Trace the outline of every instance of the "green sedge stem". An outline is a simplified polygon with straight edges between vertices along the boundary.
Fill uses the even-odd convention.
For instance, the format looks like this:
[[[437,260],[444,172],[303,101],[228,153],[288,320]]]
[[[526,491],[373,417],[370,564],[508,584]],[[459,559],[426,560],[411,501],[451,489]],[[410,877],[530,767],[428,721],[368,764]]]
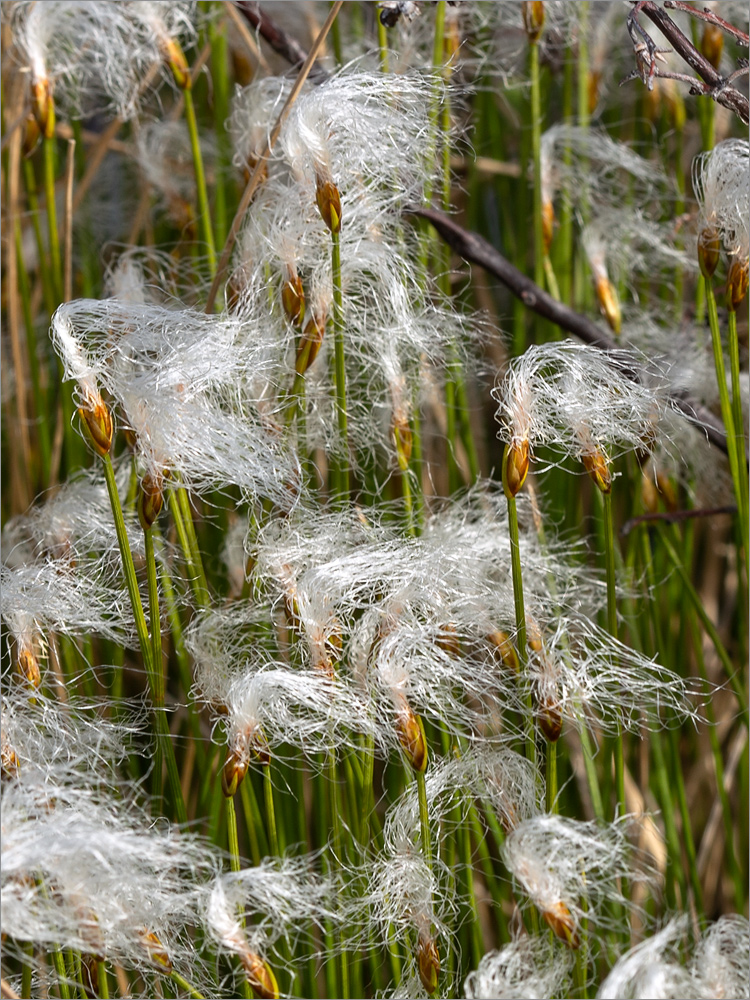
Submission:
[[[335,752],[330,748],[327,753],[327,769],[330,819],[332,830],[332,853],[339,863],[343,863],[341,819],[341,805],[339,799],[338,779]],[[341,996],[345,998],[349,997],[349,974],[348,959],[343,947],[343,932],[337,928],[336,936],[341,952],[340,958],[341,990]]]
[[[225,797],[227,828],[227,835],[230,858],[230,867],[233,872],[239,872],[241,868],[239,846],[237,819],[233,796]]]
[[[161,714],[164,707],[164,683],[162,663],[162,653],[160,619],[157,577],[152,530],[144,530],[145,551],[147,571],[150,623],[151,627],[151,645],[153,668],[150,680],[155,713]],[[157,805],[161,803],[163,795],[163,778],[162,774],[163,754],[162,742],[160,738],[157,742],[153,771],[152,795]]]
[[[230,85],[228,73],[228,47],[226,33],[226,24],[217,22],[212,19],[209,23],[209,36],[211,43],[211,74],[213,85],[213,113],[218,152],[218,167],[216,171],[214,214],[215,238],[218,245],[223,246],[227,235],[227,196],[226,183],[231,162],[231,146],[225,124],[229,117],[230,105]]]
[[[230,859],[230,867],[233,873],[238,873],[241,869],[237,821],[233,797],[229,796],[225,798],[227,828],[227,836]],[[243,996],[248,1000],[254,996],[247,980],[243,977]],[[240,910],[238,917],[241,927],[245,928],[245,920],[244,915]]]
[[[21,997],[31,997],[32,975],[32,965],[34,958],[34,942],[26,942],[23,949],[28,960],[23,962],[22,972]]]
[[[110,996],[109,987],[108,975],[105,961],[101,959],[97,959],[97,973],[98,987],[100,1000],[109,1000]]]
[[[194,564],[198,574],[198,578],[203,594],[203,606],[208,606],[210,602],[210,593],[195,530],[192,510],[187,490],[183,487],[179,487],[177,491],[179,504],[181,509]]]
[[[528,665],[527,634],[523,589],[519,534],[516,499],[506,494],[510,542],[516,628],[516,647],[522,674],[526,674]],[[527,758],[534,764],[536,763],[535,727],[533,719],[533,710],[532,693],[530,687],[525,698],[529,715],[525,742]]]
[[[708,722],[708,732],[714,763],[717,792],[720,801],[724,826],[725,840],[724,850],[726,854],[734,888],[736,912],[740,913],[744,911],[745,883],[737,859],[734,848],[735,824],[727,792],[724,783],[724,767],[715,716],[702,648],[702,641],[697,623],[691,614],[690,623],[694,638],[693,646],[700,675],[704,682],[706,695],[705,704],[706,717]]]
[[[546,744],[546,804],[548,813],[554,813],[558,812],[557,798],[557,746],[556,742],[548,740]]]
[[[344,326],[340,247],[340,234],[334,231],[331,235],[332,284],[333,290],[332,323],[334,343],[335,387],[338,428],[344,453],[344,457],[338,471],[338,487],[337,492],[340,498],[347,498],[349,493],[348,444],[348,419],[347,412]]]
[[[41,218],[39,207],[35,174],[31,160],[24,158],[23,163],[25,184],[29,210],[32,222],[39,261],[44,262],[46,257],[44,240],[42,235]],[[39,267],[46,312],[51,316],[55,309],[57,302],[49,270],[45,265]]]
[[[271,855],[276,857],[280,857],[280,851],[275,809],[273,791],[273,785],[270,772],[270,762],[263,767],[263,786],[267,828],[268,842]]]
[[[533,221],[534,243],[534,279],[537,285],[542,287],[544,280],[544,261],[545,255],[542,216],[541,161],[541,104],[539,50],[537,42],[531,42],[529,48],[530,88],[531,147],[533,170]]]
[[[740,383],[740,362],[736,311],[730,309],[728,319],[728,339],[732,393],[732,405],[738,473],[738,481],[742,495],[739,510],[740,519],[743,524],[743,538],[747,538],[748,534],[747,520],[748,516],[748,488],[747,467],[745,454],[744,425],[742,406],[742,397]],[[745,552],[746,561],[750,558],[750,554],[746,547]]]
[[[185,105],[185,115],[188,126],[196,180],[197,194],[201,228],[208,256],[210,275],[212,280],[216,273],[216,252],[207,191],[205,174],[193,99],[192,91],[188,86],[183,92]]]
[[[196,989],[179,973],[173,970],[169,973],[169,977],[182,989],[186,992],[195,1000],[205,1000],[204,996]]]
[[[132,556],[122,511],[113,467],[110,456],[106,454],[102,458],[106,481],[121,557],[124,575],[134,617],[140,647],[146,670],[152,697],[154,701],[157,738],[161,742],[165,757],[170,788],[172,794],[178,822],[185,823],[187,819],[179,776],[166,718],[158,703],[158,689],[155,675],[156,669],[153,656],[153,648],[150,641]]]
[[[140,648],[150,681],[154,672],[153,652],[149,637],[127,532],[125,525],[114,472],[110,456],[106,454],[102,458],[105,476],[123,567],[123,571],[134,617]]]
[[[389,73],[388,45],[386,28],[377,14],[376,14],[378,46],[380,62],[382,72]]]
[[[617,604],[615,566],[615,547],[611,493],[602,493],[604,520],[605,562],[607,590],[607,629],[614,639],[618,638]],[[622,729],[618,722],[617,731],[614,744],[616,792],[619,816],[624,816],[627,812],[625,792],[624,745]]]
[[[426,785],[424,772],[418,771],[416,775],[419,805],[420,823],[423,853],[425,860],[430,868],[432,865],[432,850],[429,821],[428,803],[426,792]]]
[[[52,287],[55,299],[61,302],[63,285],[62,272],[62,261],[60,247],[57,217],[55,191],[55,175],[56,141],[55,136],[45,136],[43,141],[44,153],[44,171],[46,204],[49,244],[52,274]]]
[[[748,727],[748,714],[747,695],[744,689],[740,673],[731,660],[714,625],[704,607],[701,599],[691,582],[676,549],[670,540],[665,530],[661,529],[660,534],[661,540],[671,561],[681,578],[684,587],[691,600],[705,630],[712,642],[716,652],[723,666],[727,677],[737,697],[744,724]],[[675,536],[679,541],[679,535],[675,527]]]
[[[748,532],[748,517],[745,508],[745,484],[741,480],[740,464],[737,452],[738,440],[727,385],[717,306],[710,277],[705,277],[704,281],[708,314],[722,417],[726,433],[728,455],[740,520],[743,546],[747,557],[749,551]]]

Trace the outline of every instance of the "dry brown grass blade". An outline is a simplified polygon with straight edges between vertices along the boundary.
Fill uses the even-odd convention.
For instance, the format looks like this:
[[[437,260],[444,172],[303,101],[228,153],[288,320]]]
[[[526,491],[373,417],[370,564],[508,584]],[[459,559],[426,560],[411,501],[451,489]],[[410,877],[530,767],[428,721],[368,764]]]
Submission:
[[[13,132],[8,149],[6,217],[4,229],[7,300],[7,327],[11,345],[11,352],[15,377],[15,394],[16,408],[14,426],[8,428],[9,433],[21,445],[14,456],[17,469],[17,483],[19,491],[15,496],[17,511],[25,510],[31,499],[30,475],[31,471],[31,450],[26,393],[26,371],[20,333],[20,310],[15,240],[18,212],[19,177],[21,158],[22,131],[18,129]],[[21,100],[19,87],[16,96],[20,105]]]

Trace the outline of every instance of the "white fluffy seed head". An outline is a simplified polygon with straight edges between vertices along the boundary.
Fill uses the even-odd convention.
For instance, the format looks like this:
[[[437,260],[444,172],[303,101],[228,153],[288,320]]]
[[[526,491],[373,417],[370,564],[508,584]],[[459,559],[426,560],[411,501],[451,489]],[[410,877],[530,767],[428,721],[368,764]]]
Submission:
[[[628,829],[634,822],[629,816],[607,826],[556,815],[539,815],[523,821],[508,835],[501,848],[502,857],[508,869],[543,915],[556,915],[561,904],[572,920],[570,927],[572,934],[576,934],[581,921],[585,919],[595,926],[606,926],[609,921],[605,904],[607,900],[617,901],[624,906],[630,905],[619,887],[620,879],[649,882],[654,878],[645,858],[637,856],[628,839]]]
[[[730,139],[719,143],[711,150],[696,157],[693,163],[693,185],[700,207],[698,226],[699,233],[704,229],[714,230],[721,239],[728,255],[747,260],[750,222],[750,146],[746,140]]]
[[[489,952],[483,956],[478,967],[466,979],[464,987],[467,1000],[539,1000],[564,994],[569,981],[572,962],[569,953],[562,948],[552,946],[548,940],[523,936],[515,940],[498,951]]]
[[[662,377],[657,365],[647,366],[644,359],[632,352],[622,351],[606,352],[570,341],[530,346],[524,354],[512,362],[503,380],[491,393],[500,405],[495,417],[502,424],[504,440],[511,442],[529,441],[531,446],[546,445],[561,455],[581,458],[597,450],[610,460],[626,451],[641,448],[652,439],[656,422],[666,408]],[[644,384],[647,373],[649,384]]]
[[[42,3],[24,1],[13,5],[12,26],[20,60],[30,67],[33,81],[49,80],[56,104],[63,116],[80,117],[104,110],[129,120],[137,114],[145,96],[144,80],[170,79],[162,64],[165,39],[181,39],[187,43],[195,36],[195,0],[172,0],[157,3],[132,0],[110,3],[99,0],[46,0]]]

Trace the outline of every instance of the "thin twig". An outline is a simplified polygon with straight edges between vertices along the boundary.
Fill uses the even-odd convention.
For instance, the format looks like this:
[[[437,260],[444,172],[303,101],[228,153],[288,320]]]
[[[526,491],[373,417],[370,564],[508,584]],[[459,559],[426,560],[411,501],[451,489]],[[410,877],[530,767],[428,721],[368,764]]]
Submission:
[[[747,47],[750,43],[750,36],[725,20],[707,8],[700,9],[680,0],[665,0],[664,7],[670,9],[680,10],[704,22],[718,27],[730,34],[742,45]]]
[[[226,12],[230,19],[242,38],[250,53],[264,71],[270,74],[270,67],[255,39],[253,35],[248,28],[243,18],[234,5],[230,0],[224,0]]]
[[[225,273],[233,247],[246,212],[265,172],[265,167],[271,151],[277,140],[283,124],[311,71],[314,63],[333,22],[342,5],[343,0],[336,0],[299,73],[287,100],[282,109],[246,187],[234,218],[220,259],[215,277],[209,292],[205,312],[210,313],[213,309],[217,294]]]
[[[8,1000],[20,1000],[19,996],[11,987],[5,979],[0,979],[0,993],[4,998],[8,998]]]
[[[449,217],[432,209],[411,206],[408,213],[426,218],[450,246],[467,261],[477,264],[496,277],[530,309],[590,345],[609,352],[618,350],[617,344],[593,321],[556,300],[515,267],[486,240],[478,234],[464,229]],[[727,453],[726,435],[710,411],[684,394],[670,393],[670,401],[687,419],[704,432],[709,440],[723,452]],[[627,375],[637,381],[638,376],[635,371],[623,371]]]
[[[630,518],[623,523],[619,531],[620,537],[625,537],[636,527],[644,523],[654,522],[677,523],[694,518],[709,517],[725,514],[737,514],[737,507],[733,505],[725,505],[711,508],[701,508],[690,510],[685,510],[648,513]]]
[[[637,15],[642,12],[654,23],[680,56],[699,76],[707,88],[698,81],[691,78],[691,84],[695,86],[696,92],[704,93],[736,114],[746,125],[750,120],[750,109],[747,97],[733,87],[696,48],[664,10],[651,0],[639,0],[628,14],[628,30],[633,40],[639,68],[622,82],[638,76],[650,90],[654,79],[664,75],[657,65],[657,59],[665,50],[659,49],[637,20]]]
[[[289,35],[270,18],[266,11],[262,10],[259,3],[248,0],[239,0],[236,6],[250,24],[272,48],[276,52],[289,62],[294,67],[299,66],[305,63],[309,55],[298,41]],[[328,73],[321,67],[316,67],[311,77],[322,79],[328,78]]]

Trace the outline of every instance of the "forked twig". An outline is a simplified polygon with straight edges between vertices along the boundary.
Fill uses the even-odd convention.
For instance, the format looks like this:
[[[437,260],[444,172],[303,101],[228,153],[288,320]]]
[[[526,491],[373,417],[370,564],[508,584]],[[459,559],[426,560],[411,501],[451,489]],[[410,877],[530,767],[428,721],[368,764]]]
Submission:
[[[623,80],[621,84],[638,77],[651,90],[655,78],[674,78],[690,84],[692,93],[708,96],[737,115],[745,125],[750,122],[750,108],[747,97],[733,86],[734,80],[748,72],[747,66],[742,66],[728,77],[723,77],[699,51],[663,9],[651,0],[637,0],[628,15],[627,26],[633,43],[636,56],[637,68]],[[657,46],[638,21],[638,13],[644,13],[658,28],[680,56],[697,74],[698,78],[677,74],[659,67],[658,62],[663,62],[666,50]]]

